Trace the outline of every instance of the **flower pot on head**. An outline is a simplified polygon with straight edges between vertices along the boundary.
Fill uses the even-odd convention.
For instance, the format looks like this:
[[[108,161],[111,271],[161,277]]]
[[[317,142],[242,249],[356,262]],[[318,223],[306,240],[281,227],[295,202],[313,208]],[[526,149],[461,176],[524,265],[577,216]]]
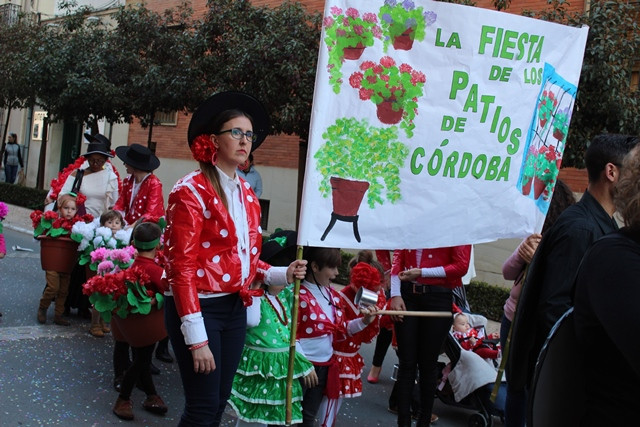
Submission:
[[[122,336],[129,345],[133,347],[143,347],[148,346],[165,338],[167,334],[164,322],[164,309],[158,309],[153,307],[148,315],[136,314],[130,314],[124,319],[115,314],[112,318],[112,321],[118,330],[118,334]]]
[[[393,107],[396,101],[392,100],[386,100],[377,105],[377,116],[380,121],[385,124],[390,124],[390,125],[399,123],[401,121],[404,111],[401,107],[396,110],[395,111]]]
[[[413,28],[409,28],[401,34],[393,38],[393,45],[394,49],[399,50],[409,50],[412,48],[413,42],[412,34],[415,30]]]
[[[53,238],[46,236],[39,236],[41,251],[40,257],[42,269],[46,271],[57,271],[55,272],[70,274],[73,269],[78,257],[78,243],[66,237],[61,237]]]
[[[354,47],[345,47],[343,51],[344,53],[343,59],[347,60],[358,60],[362,55],[365,48],[364,44],[360,42]]]

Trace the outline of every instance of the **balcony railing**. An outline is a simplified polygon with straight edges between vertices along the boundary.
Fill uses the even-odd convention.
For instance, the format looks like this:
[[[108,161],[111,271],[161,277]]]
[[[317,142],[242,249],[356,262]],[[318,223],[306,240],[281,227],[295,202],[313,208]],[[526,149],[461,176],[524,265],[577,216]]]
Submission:
[[[0,6],[0,25],[13,25],[17,23],[20,18],[21,6],[9,3]]]

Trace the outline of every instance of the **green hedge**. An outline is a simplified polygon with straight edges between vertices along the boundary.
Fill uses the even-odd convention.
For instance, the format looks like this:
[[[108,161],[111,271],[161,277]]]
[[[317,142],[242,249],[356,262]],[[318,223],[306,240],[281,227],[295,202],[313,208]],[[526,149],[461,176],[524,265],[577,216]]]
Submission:
[[[472,281],[466,288],[466,293],[472,312],[484,315],[486,318],[496,321],[500,321],[503,313],[503,307],[505,302],[509,296],[510,289],[478,281]]]
[[[338,267],[339,273],[334,282],[345,286],[349,284],[349,270],[348,265],[351,260],[354,256],[353,254],[347,252],[341,251],[342,260],[342,264]]]
[[[38,209],[42,210],[44,207],[44,203],[48,190],[43,190],[22,186],[0,182],[0,200],[6,203],[31,209]]]

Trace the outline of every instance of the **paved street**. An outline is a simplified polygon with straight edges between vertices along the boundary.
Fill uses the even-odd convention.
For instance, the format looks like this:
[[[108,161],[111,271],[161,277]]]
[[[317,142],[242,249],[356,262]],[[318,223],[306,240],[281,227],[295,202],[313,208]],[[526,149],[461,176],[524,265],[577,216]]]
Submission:
[[[177,366],[155,361],[162,371],[160,375],[154,377],[158,391],[170,408],[166,417],[153,416],[140,408],[144,394],[136,389],[133,394],[135,420],[131,422],[120,421],[110,410],[117,396],[112,387],[112,373],[111,360],[112,340],[109,335],[103,339],[95,338],[88,334],[89,320],[80,319],[72,313],[70,327],[53,325],[53,305],[49,310],[48,324],[44,325],[37,324],[36,315],[38,301],[45,284],[44,274],[40,266],[38,244],[30,235],[5,227],[8,254],[0,263],[0,312],[4,313],[0,320],[0,426],[98,426],[118,424],[148,426],[168,426],[177,425],[184,401]],[[362,398],[348,399],[342,406],[336,426],[395,426],[395,416],[387,412],[387,403],[392,384],[390,377],[395,356],[390,349],[379,384],[373,385],[365,382]],[[471,411],[445,405],[436,400],[435,412],[440,416],[437,427],[464,426]],[[371,360],[374,345],[365,345],[362,351],[367,365]],[[233,412],[229,409],[222,422],[224,426],[235,426]],[[33,252],[13,250],[12,246],[33,249]],[[496,419],[494,425],[501,426],[500,421]]]

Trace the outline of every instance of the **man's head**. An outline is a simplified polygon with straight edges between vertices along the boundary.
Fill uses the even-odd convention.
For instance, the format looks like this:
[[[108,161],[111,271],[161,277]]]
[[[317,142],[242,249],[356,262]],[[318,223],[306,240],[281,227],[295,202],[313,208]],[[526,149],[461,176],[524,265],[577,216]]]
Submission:
[[[253,163],[253,155],[254,154],[250,153],[248,159],[248,163],[247,161],[246,166],[243,170],[243,172],[248,173],[250,170]]]
[[[607,176],[613,176],[617,173],[615,169],[619,169],[625,156],[640,140],[637,136],[616,134],[602,134],[593,138],[585,153],[585,162],[588,173],[589,183],[596,183],[602,179],[607,179]]]

